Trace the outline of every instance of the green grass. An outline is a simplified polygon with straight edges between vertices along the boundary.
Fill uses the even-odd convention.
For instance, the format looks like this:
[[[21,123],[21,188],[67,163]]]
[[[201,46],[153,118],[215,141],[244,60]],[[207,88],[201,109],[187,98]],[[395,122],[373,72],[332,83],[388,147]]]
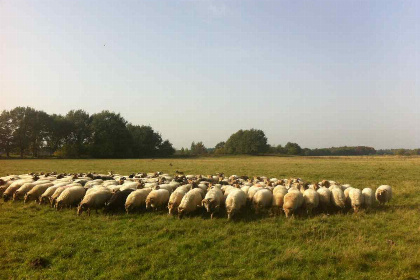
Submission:
[[[300,217],[288,221],[283,217],[245,215],[230,223],[224,217],[212,220],[198,216],[180,220],[167,216],[165,212],[107,216],[101,213],[97,215],[77,217],[74,210],[64,210],[58,213],[49,207],[17,202],[0,203],[0,279],[218,279],[222,278],[245,279],[420,279],[420,157],[346,157],[324,158],[238,157],[217,158],[136,160],[6,160],[0,161],[0,175],[33,171],[54,171],[63,172],[88,171],[105,172],[111,170],[122,173],[159,171],[173,173],[178,170],[194,174],[212,174],[218,172],[241,175],[262,175],[279,177],[300,177],[310,181],[331,179],[358,187],[375,187],[386,183],[393,187],[394,198],[390,205],[382,209],[376,208],[356,214],[318,215],[312,218]],[[34,268],[30,263],[40,256],[48,261],[47,268]],[[393,240],[394,245],[389,244],[387,240]]]

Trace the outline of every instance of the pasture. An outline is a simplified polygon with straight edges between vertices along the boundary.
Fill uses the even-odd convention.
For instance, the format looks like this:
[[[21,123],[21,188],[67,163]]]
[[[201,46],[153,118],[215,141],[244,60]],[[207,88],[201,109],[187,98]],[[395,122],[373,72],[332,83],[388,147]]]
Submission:
[[[120,174],[160,171],[172,174],[178,169],[186,174],[214,174],[221,171],[228,175],[262,175],[279,178],[300,177],[308,181],[333,180],[360,188],[369,187],[376,189],[379,185],[388,184],[393,187],[394,196],[390,204],[382,208],[378,207],[355,214],[351,213],[289,218],[245,213],[229,223],[224,216],[211,220],[206,216],[197,215],[180,220],[168,216],[167,212],[107,215],[101,213],[78,217],[74,210],[68,209],[58,212],[47,206],[30,203],[25,205],[21,202],[0,202],[0,279],[262,279],[420,279],[420,157],[334,157],[330,158],[238,157],[221,157],[219,158],[119,160],[0,160],[0,174],[48,171],[67,172],[106,172],[111,170]],[[34,261],[40,258],[45,262],[39,265]]]

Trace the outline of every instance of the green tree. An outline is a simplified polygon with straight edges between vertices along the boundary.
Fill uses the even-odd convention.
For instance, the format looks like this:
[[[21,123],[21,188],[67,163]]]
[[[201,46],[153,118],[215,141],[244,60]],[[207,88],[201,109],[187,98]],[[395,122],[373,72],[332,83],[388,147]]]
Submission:
[[[5,152],[7,157],[10,157],[10,153],[13,146],[13,135],[12,137],[14,127],[13,124],[10,112],[5,110],[1,112],[0,119],[0,150],[4,152]]]
[[[194,155],[202,155],[207,153],[207,150],[204,144],[201,141],[196,143],[194,142],[192,142],[191,147],[191,154]]]
[[[302,149],[297,143],[293,143],[289,142],[285,145],[285,149],[287,153],[287,154],[292,155],[298,155],[302,153]]]
[[[128,124],[127,128],[131,136],[132,142],[132,156],[137,158],[142,157],[148,157],[158,155],[159,149],[162,144],[162,139],[159,133],[155,132],[150,126],[141,126]],[[164,149],[169,147],[165,146]]]
[[[130,156],[131,148],[131,136],[126,126],[128,124],[123,117],[119,114],[107,111],[101,111],[103,112],[92,115],[91,127],[92,133],[92,138],[90,146],[91,156],[98,158],[122,158]]]
[[[170,140],[166,140],[162,142],[163,143],[159,145],[158,154],[161,156],[169,156],[174,154],[175,152],[175,150],[172,145],[169,141]]]
[[[88,154],[88,146],[90,142],[92,135],[91,122],[92,120],[88,113],[82,110],[70,110],[65,117],[66,122],[68,122],[70,132],[66,138],[63,145],[62,149],[65,157],[78,157]]]
[[[229,139],[227,140],[224,148],[226,153],[233,154],[252,154],[265,153],[269,147],[267,143],[267,138],[262,130],[250,129],[252,130],[241,130],[231,135]]]

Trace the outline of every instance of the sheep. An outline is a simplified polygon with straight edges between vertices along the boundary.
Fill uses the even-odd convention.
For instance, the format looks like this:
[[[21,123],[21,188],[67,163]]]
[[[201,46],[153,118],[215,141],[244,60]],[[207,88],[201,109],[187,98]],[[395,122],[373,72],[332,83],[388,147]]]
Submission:
[[[302,205],[304,200],[303,195],[300,191],[295,188],[291,188],[288,192],[284,197],[283,209],[287,218],[295,214],[296,210],[300,208]]]
[[[243,186],[242,185],[241,190],[245,192],[245,194],[248,194],[248,192],[251,186]]]
[[[178,209],[179,204],[180,206],[181,201],[184,196],[188,191],[186,188],[180,187],[179,187],[171,194],[168,203],[168,208],[169,212],[168,213],[169,215],[173,215],[177,213]]]
[[[56,202],[56,209],[59,210],[63,208],[64,206],[68,206],[72,207],[73,205],[77,205],[83,198],[85,194],[86,190],[81,186],[74,186],[64,190],[57,199]]]
[[[63,186],[57,188],[52,195],[51,194],[50,201],[51,207],[55,207],[54,206],[56,202],[56,201],[63,191],[69,188],[76,186],[81,186],[81,184],[76,183],[72,183],[74,184],[71,184]]]
[[[105,205],[105,212],[118,211],[124,211],[125,209],[125,204],[127,200],[127,197],[134,191],[131,189],[125,189],[127,190],[119,191],[119,190],[112,194],[111,198],[109,200]]]
[[[331,189],[331,200],[333,205],[339,209],[343,210],[344,209],[346,205],[344,193],[340,187],[336,186]]]
[[[344,194],[346,207],[349,207],[350,209],[351,205],[351,201],[349,195],[350,191],[354,188],[351,187],[349,187],[343,190],[343,192]]]
[[[3,183],[0,187],[0,196],[4,195],[3,194],[6,190],[13,182],[14,181],[11,180],[7,181],[3,182]]]
[[[40,200],[40,196],[50,187],[54,185],[53,183],[47,183],[45,184],[41,184],[37,185],[33,188],[27,193],[25,195],[24,199],[24,203],[30,202],[32,200]]]
[[[190,191],[186,193],[183,197],[179,206],[178,207],[178,218],[181,219],[185,214],[189,214],[194,212],[196,210],[201,207],[201,202],[203,198],[202,193],[202,189],[198,188],[195,188]]]
[[[62,187],[58,185],[53,185],[46,189],[44,193],[42,193],[39,199],[39,204],[41,204],[45,203],[51,199],[49,198],[53,195],[57,188]]]
[[[273,215],[280,215],[281,211],[283,207],[284,200],[284,196],[286,195],[288,191],[287,190],[284,186],[280,185],[279,185],[274,188],[273,193],[272,204],[272,208],[271,210]]]
[[[248,204],[252,204],[252,201],[255,194],[262,189],[263,189],[261,185],[259,184],[255,184],[257,185],[254,185],[248,189],[247,198]]]
[[[4,192],[3,195],[4,202],[6,202],[11,198],[12,198],[14,193],[23,185],[27,183],[33,182],[33,180],[31,179],[20,179],[22,180],[17,180],[11,184],[10,185]]]
[[[226,210],[228,215],[228,220],[231,220],[237,213],[241,211],[242,208],[246,205],[247,199],[246,193],[239,189],[233,189],[235,190],[231,190],[226,198],[226,203],[225,201],[226,206]]]
[[[219,212],[221,206],[224,200],[224,196],[221,190],[217,188],[213,188],[209,191],[208,191],[205,197],[202,201],[202,205],[210,215],[211,219],[213,219],[214,214],[218,212]]]
[[[123,191],[127,189],[137,190],[137,188],[139,184],[138,182],[128,182],[126,181],[122,186],[121,184],[120,191]]]
[[[88,195],[86,195],[80,203],[77,209],[77,215],[81,215],[83,211],[87,211],[88,215],[89,217],[91,209],[95,209],[96,213],[98,209],[100,209],[104,207],[106,202],[111,198],[112,194],[108,189],[104,188],[91,193]]]
[[[173,189],[173,185],[167,184],[160,184],[162,185],[158,185],[154,187],[154,190],[163,189],[167,190],[170,193],[172,193]]]
[[[50,183],[50,181],[46,180],[42,180],[44,181],[38,181],[30,183],[27,183],[23,185],[18,189],[14,192],[13,197],[13,201],[16,201],[24,198],[25,194],[28,192],[37,185],[39,184]]]
[[[327,212],[331,205],[331,192],[328,188],[324,187],[320,187],[317,191],[319,195],[319,204],[321,208],[322,208],[324,212]]]
[[[270,190],[263,188],[255,193],[253,197],[252,204],[253,202],[253,208],[255,209],[255,213],[258,214],[272,206],[273,194]]]
[[[392,190],[391,186],[387,185],[381,185],[376,189],[375,196],[376,200],[378,201],[380,205],[384,205],[390,201],[392,197]]]
[[[305,190],[303,194],[304,201],[304,205],[308,215],[310,215],[312,214],[312,210],[318,207],[319,203],[319,196],[318,192],[313,189],[309,188]]]
[[[357,213],[364,202],[363,199],[362,191],[359,189],[355,188],[351,188],[350,192],[349,193],[349,198],[351,203],[351,207],[352,207],[355,213]]]
[[[146,199],[146,209],[152,209],[157,210],[160,208],[164,207],[168,203],[169,199],[169,191],[165,189],[159,189],[157,190],[152,190],[149,194]]]
[[[152,190],[151,188],[145,188],[143,189],[139,189],[134,191],[129,194],[126,200],[125,205],[125,209],[127,213],[127,214],[134,211],[134,210],[142,208],[145,208],[145,201],[148,195]]]
[[[362,191],[364,206],[366,208],[370,208],[373,204],[373,190],[370,188],[364,188]]]

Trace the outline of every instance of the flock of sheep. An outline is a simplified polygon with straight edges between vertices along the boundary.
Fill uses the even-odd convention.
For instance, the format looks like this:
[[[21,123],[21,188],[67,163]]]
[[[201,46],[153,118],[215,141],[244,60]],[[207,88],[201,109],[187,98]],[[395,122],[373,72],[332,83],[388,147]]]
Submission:
[[[389,202],[392,196],[392,188],[386,184],[377,188],[374,195],[373,189],[368,188],[360,189],[354,188],[347,184],[341,185],[336,182],[325,180],[321,182],[311,184],[298,178],[292,179],[282,179],[262,177],[233,176],[227,177],[222,174],[205,176],[199,175],[185,175],[179,172],[174,176],[158,173],[139,173],[126,176],[111,173],[107,175],[94,173],[70,174],[52,172],[37,174],[11,175],[0,178],[0,192],[5,202],[11,199],[15,201],[24,199],[24,204],[35,200],[40,204],[49,204],[59,210],[65,207],[77,206],[77,215],[85,211],[90,215],[91,209],[97,210],[103,208],[105,212],[124,211],[130,213],[146,209],[158,210],[167,208],[170,215],[176,215],[180,218],[187,214],[204,210],[212,217],[224,208],[229,220],[248,207],[257,213],[270,212],[274,215],[279,215],[284,211],[286,218],[298,212],[310,215],[316,212],[342,211],[346,209],[353,209],[355,213],[362,207],[367,208],[371,207],[376,199],[381,205]]]

